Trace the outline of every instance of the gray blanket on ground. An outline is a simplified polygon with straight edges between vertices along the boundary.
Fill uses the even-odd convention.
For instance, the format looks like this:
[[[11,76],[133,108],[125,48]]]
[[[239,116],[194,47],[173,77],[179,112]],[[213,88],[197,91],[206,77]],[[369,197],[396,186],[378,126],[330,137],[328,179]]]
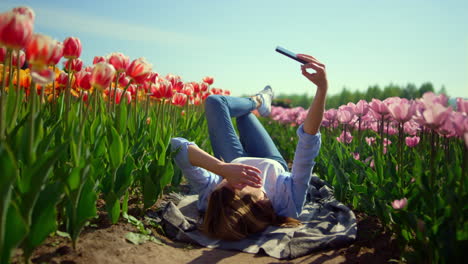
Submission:
[[[206,237],[198,230],[196,225],[200,223],[201,217],[196,207],[197,195],[182,196],[172,202],[168,202],[162,211],[161,218],[164,230],[168,236],[180,241],[199,244],[206,247],[236,250],[256,254],[262,249],[269,256],[280,259],[291,259],[306,255],[319,249],[341,247],[354,241],[357,233],[356,217],[352,211],[334,198],[332,189],[322,180],[314,175],[311,180],[307,202],[299,219],[305,225],[295,228],[283,228],[271,226],[261,233],[252,235],[245,239],[236,242],[217,240]]]

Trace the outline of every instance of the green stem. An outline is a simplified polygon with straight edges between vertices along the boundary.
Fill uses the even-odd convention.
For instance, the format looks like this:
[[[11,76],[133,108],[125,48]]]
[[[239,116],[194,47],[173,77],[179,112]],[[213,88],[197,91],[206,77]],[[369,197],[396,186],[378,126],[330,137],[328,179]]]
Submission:
[[[34,147],[35,127],[35,121],[36,101],[37,94],[36,89],[36,84],[33,82],[31,82],[30,103],[30,116],[29,123],[30,127],[29,134],[28,142],[29,152],[28,151],[29,157],[29,161],[31,165],[35,160],[34,155],[35,154]]]
[[[0,140],[4,140],[5,138],[5,132],[4,134],[5,126],[5,117],[4,119],[5,111],[5,104],[6,102],[5,97],[6,99],[5,87],[7,78],[6,77],[6,66],[8,63],[9,58],[11,61],[11,53],[12,55],[11,49],[7,49],[7,52],[4,59],[2,77],[2,83],[0,93]]]

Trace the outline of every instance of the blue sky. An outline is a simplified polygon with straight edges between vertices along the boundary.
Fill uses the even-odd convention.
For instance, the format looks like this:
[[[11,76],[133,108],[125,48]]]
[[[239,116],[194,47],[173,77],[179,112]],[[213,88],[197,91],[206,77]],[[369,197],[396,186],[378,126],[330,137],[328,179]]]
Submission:
[[[200,81],[205,75],[214,76],[215,80],[213,87],[228,89],[235,95],[252,94],[269,83],[277,93],[306,93],[312,96],[316,88],[300,74],[300,64],[274,52],[275,47],[279,45],[298,53],[311,54],[326,64],[331,94],[339,93],[344,86],[351,90],[366,90],[368,86],[377,84],[382,87],[391,83],[402,85],[413,83],[418,86],[427,81],[432,82],[438,91],[443,84],[451,97],[468,97],[468,1],[460,0],[331,0],[325,1],[303,0],[299,1],[229,0],[138,0],[132,1],[118,0],[108,1],[88,0],[74,1],[52,0],[33,0],[23,1],[1,0],[0,11],[4,12],[16,6],[25,5],[32,7],[36,13],[35,32],[46,34],[61,41],[70,36],[80,37],[83,45],[82,59],[90,66],[95,55],[103,56],[113,52],[122,52],[132,58],[144,57],[153,64],[153,70],[163,75],[170,73],[181,75],[184,81]]]

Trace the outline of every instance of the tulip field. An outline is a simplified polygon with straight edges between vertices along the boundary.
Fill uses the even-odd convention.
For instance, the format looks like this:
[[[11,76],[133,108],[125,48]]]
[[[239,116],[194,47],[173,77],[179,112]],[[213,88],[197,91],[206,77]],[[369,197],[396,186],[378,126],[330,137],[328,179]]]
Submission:
[[[14,252],[20,251],[25,263],[29,263],[34,250],[57,232],[67,233],[74,249],[79,241],[80,234],[89,222],[98,215],[97,200],[103,199],[108,220],[115,225],[128,211],[130,195],[139,197],[142,212],[154,205],[163,194],[166,186],[178,186],[184,178],[173,163],[169,140],[175,136],[187,138],[210,151],[204,114],[204,100],[211,94],[230,95],[229,91],[213,87],[214,78],[208,76],[199,81],[185,81],[176,74],[161,75],[153,71],[151,64],[143,58],[133,59],[119,52],[94,57],[93,65],[86,66],[80,58],[83,48],[79,38],[69,36],[62,43],[48,36],[34,33],[35,12],[26,6],[0,13],[0,263],[9,263]],[[468,138],[468,100],[456,98],[456,106],[449,106],[447,96],[427,93],[420,99],[391,98],[353,103],[326,111],[322,124],[322,148],[315,167],[316,173],[334,187],[336,197],[351,208],[379,218],[388,230],[394,233],[401,245],[403,261],[427,263],[446,263],[462,257],[462,249],[468,238],[467,208]],[[305,117],[306,109],[273,107],[271,118],[261,118],[286,160],[292,161],[296,143],[295,130]]]

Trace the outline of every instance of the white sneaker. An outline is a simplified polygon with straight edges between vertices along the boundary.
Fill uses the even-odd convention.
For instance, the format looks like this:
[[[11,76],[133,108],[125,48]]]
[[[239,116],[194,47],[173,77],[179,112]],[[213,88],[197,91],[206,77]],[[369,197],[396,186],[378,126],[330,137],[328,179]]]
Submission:
[[[258,109],[259,114],[264,117],[269,116],[271,112],[271,105],[274,95],[272,88],[268,85],[265,88],[258,93],[256,95],[260,97],[262,101],[262,103],[260,107]]]

